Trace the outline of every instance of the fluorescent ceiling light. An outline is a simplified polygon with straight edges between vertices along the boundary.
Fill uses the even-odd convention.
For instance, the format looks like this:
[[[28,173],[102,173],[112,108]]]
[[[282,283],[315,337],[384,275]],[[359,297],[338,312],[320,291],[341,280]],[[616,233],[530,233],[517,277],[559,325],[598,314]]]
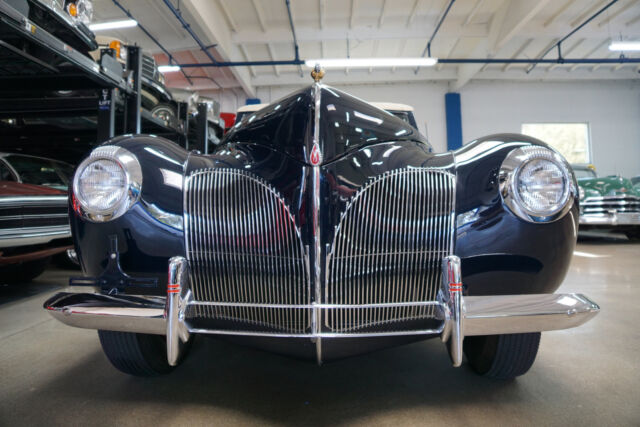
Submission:
[[[405,67],[428,66],[434,66],[437,62],[437,58],[428,57],[426,58],[419,57],[415,58],[347,58],[325,59],[313,59],[304,61],[306,66],[312,68],[317,64],[324,68],[358,68],[381,67]]]
[[[97,23],[89,25],[89,29],[93,31],[97,31],[115,29],[134,27],[138,25],[138,22],[132,19],[128,19],[126,20],[113,21],[109,22]]]
[[[614,51],[640,51],[640,41],[619,41],[617,42],[612,42],[609,46],[609,50]]]
[[[158,71],[162,73],[173,72],[180,71],[181,67],[178,65],[160,65],[162,66],[158,66]]]

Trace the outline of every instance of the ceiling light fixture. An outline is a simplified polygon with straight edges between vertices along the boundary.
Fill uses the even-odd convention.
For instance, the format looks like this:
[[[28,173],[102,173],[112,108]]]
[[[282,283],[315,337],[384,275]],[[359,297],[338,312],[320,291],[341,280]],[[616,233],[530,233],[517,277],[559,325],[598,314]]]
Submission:
[[[614,51],[640,51],[640,41],[613,41],[609,46],[609,50]]]
[[[138,21],[131,19],[126,19],[128,20],[123,20],[107,22],[97,23],[89,25],[89,29],[92,31],[97,31],[106,30],[127,28],[134,27],[138,25]]]
[[[162,73],[175,72],[182,70],[180,69],[182,68],[178,65],[160,65],[162,66],[158,66],[158,71]]]
[[[433,66],[438,62],[437,58],[427,57],[426,58],[419,57],[415,58],[346,58],[324,59],[312,59],[304,61],[307,67],[312,68],[317,64],[324,68],[359,68],[382,67],[405,67],[428,66]]]

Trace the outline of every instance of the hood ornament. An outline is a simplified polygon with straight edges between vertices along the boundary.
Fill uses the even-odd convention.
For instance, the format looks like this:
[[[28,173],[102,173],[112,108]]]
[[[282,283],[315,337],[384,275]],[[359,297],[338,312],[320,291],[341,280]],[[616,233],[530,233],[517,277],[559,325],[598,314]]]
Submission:
[[[324,77],[325,73],[324,69],[321,68],[320,64],[316,64],[314,68],[311,72],[311,76],[317,84],[318,83],[319,83],[323,77]]]

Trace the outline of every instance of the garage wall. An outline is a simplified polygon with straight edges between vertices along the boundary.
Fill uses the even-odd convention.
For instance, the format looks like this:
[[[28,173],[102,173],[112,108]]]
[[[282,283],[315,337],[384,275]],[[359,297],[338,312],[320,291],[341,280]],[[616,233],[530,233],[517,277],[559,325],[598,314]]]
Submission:
[[[591,137],[591,158],[600,174],[618,174],[629,176],[640,174],[640,81],[636,80],[620,81],[546,82],[501,82],[481,81],[469,83],[461,90],[463,141],[470,141],[481,136],[498,132],[520,132],[522,122],[589,122]],[[385,85],[336,85],[341,89],[369,101],[382,101],[406,103],[414,106],[416,119],[421,131],[426,135],[436,151],[444,151],[446,147],[444,96],[448,89],[446,83],[423,82]],[[291,92],[295,88],[289,87],[262,87],[257,89],[257,96],[264,102],[271,102]]]
[[[627,177],[640,174],[640,81],[591,81],[593,82],[545,83],[475,82],[464,87],[461,93],[462,103],[463,136],[465,141],[498,131],[505,132],[520,132],[522,122],[588,122],[591,136],[591,159],[600,175],[613,174],[620,174]]]

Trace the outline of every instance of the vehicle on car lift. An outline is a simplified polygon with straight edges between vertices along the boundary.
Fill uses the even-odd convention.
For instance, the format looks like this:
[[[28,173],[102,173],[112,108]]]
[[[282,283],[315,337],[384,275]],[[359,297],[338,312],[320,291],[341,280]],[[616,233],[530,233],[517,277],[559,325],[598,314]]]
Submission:
[[[594,165],[587,165],[572,165],[579,186],[580,202],[580,230],[592,230],[596,229],[617,231],[625,234],[631,240],[640,240],[640,188],[636,187],[631,180],[615,175],[601,177],[597,176]]]
[[[93,3],[89,0],[10,0],[9,3],[33,22],[78,51],[87,54],[98,47],[94,34],[88,27],[93,18]]]
[[[285,354],[324,362],[387,347],[438,337],[446,343],[454,366],[462,365],[464,351],[471,366],[480,374],[509,379],[525,373],[536,359],[541,332],[578,326],[596,315],[600,307],[581,294],[554,294],[565,276],[577,241],[578,189],[569,165],[556,151],[535,138],[517,134],[497,134],[481,138],[453,152],[434,154],[423,136],[404,121],[346,93],[320,83],[322,70],[314,69],[314,85],[300,89],[236,123],[212,155],[189,152],[162,138],[140,135],[118,137],[97,148],[80,164],[74,177],[71,222],[78,256],[86,277],[70,281],[99,287],[95,293],[58,293],[43,304],[54,318],[72,326],[97,329],[105,354],[117,369],[137,376],[167,373],[185,357],[194,335],[215,335]]]
[[[166,126],[176,128],[179,124],[177,108],[177,104],[171,93],[165,86],[165,81],[164,76],[159,70],[156,62],[152,55],[142,53],[141,94],[141,106],[150,112],[153,117],[159,120]],[[98,45],[90,54],[96,62],[100,61],[102,49],[112,49],[115,58],[123,67],[124,73],[127,73],[127,69],[128,49],[126,44],[121,40],[114,37],[101,35],[97,37]]]

